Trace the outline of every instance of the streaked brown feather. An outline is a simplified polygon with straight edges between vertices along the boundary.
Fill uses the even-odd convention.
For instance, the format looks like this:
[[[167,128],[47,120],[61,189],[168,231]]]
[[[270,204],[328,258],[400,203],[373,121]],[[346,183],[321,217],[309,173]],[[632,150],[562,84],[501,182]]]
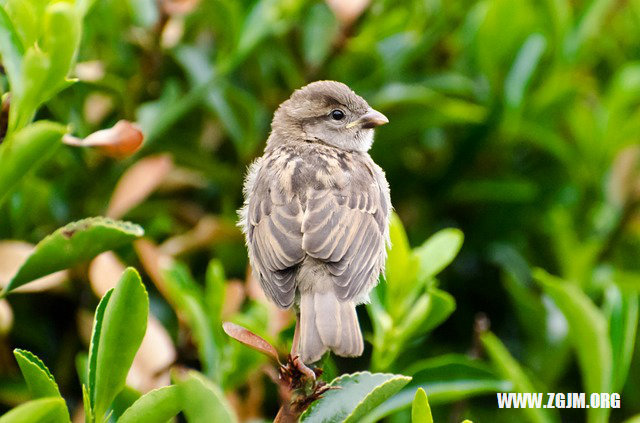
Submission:
[[[306,256],[325,262],[333,281],[337,297],[342,301],[358,299],[370,285],[375,283],[384,266],[387,229],[385,224],[390,208],[387,186],[382,173],[366,154],[354,152],[346,156],[334,148],[317,144],[302,143],[274,149],[260,160],[247,205],[247,234],[250,258],[265,291],[280,307],[289,307],[295,299],[296,269]]]

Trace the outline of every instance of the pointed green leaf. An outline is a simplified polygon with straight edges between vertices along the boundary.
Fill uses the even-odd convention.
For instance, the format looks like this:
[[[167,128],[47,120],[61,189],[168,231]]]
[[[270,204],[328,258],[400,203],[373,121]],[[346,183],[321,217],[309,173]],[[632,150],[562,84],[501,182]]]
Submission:
[[[79,46],[81,29],[81,22],[79,14],[74,5],[64,2],[56,2],[50,4],[46,9],[44,19],[44,30],[43,49],[48,52],[51,59],[46,82],[46,88],[40,95],[40,101],[45,102],[60,89],[66,86],[66,78],[70,71]],[[59,30],[64,27],[64,31]]]
[[[426,393],[423,388],[418,388],[415,395],[412,406],[411,421],[413,423],[433,423],[433,419],[430,407]]]
[[[42,33],[42,18],[44,14],[44,10],[48,1],[38,0],[32,0],[28,1],[22,0],[5,0],[3,3],[4,8],[9,16],[21,38],[23,46],[28,47],[36,43]]]
[[[65,127],[56,123],[45,121],[40,121],[20,131],[8,136],[0,145],[0,182],[0,204],[5,201],[23,177],[31,171],[35,170],[44,162],[49,159],[60,145],[59,140],[66,131]]]
[[[47,89],[46,80],[50,66],[50,55],[34,45],[26,50],[23,60],[21,72],[22,82],[19,86],[12,90],[11,106],[9,113],[9,118],[8,133],[11,134],[27,126],[34,118],[36,111],[42,102],[42,92]]]
[[[125,412],[128,409],[139,399],[143,396],[138,390],[126,385],[116,396],[111,405],[110,416],[112,421],[117,421]]]
[[[612,384],[612,391],[619,392],[623,387],[627,378],[633,355],[635,345],[638,322],[638,293],[630,291],[626,292],[622,291],[617,285],[611,284],[605,291],[605,296],[604,311],[608,321],[613,355],[613,362],[616,363],[614,370]]]
[[[30,392],[33,398],[54,397],[61,397],[58,387],[53,376],[48,369],[40,359],[29,351],[19,349],[15,349],[14,354],[24,378],[28,386]]]
[[[94,318],[92,334],[87,362],[88,367],[86,371],[88,381],[87,390],[89,394],[90,402],[90,406],[92,410],[95,404],[95,386],[98,350],[104,317],[104,313],[111,296],[113,293],[114,287],[106,292],[97,306]]]
[[[231,423],[237,422],[237,418],[231,407],[220,388],[201,374],[195,371],[190,371],[185,379],[178,382],[184,414],[190,423],[226,422]]]
[[[207,311],[212,323],[212,327],[219,327],[221,323],[223,304],[225,299],[226,281],[224,270],[221,262],[216,259],[212,259],[209,263],[206,274],[204,299],[207,307]]]
[[[85,417],[85,422],[90,423],[94,421],[94,416],[91,403],[90,395],[88,391],[87,385],[83,384],[82,389],[83,406]]]
[[[456,308],[456,303],[454,297],[445,291],[434,288],[428,292],[431,298],[431,302],[428,315],[425,321],[424,325],[421,329],[421,333],[425,333],[433,329],[438,326],[450,316]]]
[[[405,231],[402,222],[396,214],[392,214],[389,229],[390,233],[391,247],[387,250],[388,255],[385,274],[387,284],[381,284],[378,291],[381,295],[381,299],[385,305],[387,310],[394,320],[398,320],[403,314],[407,312],[407,306],[416,300],[416,294],[422,287],[415,283],[416,276],[419,265],[417,256],[413,254]]]
[[[68,411],[65,403],[62,398],[42,398],[27,402],[17,407],[0,417],[0,423],[66,423],[70,421]]]
[[[7,72],[12,89],[18,88],[22,82],[21,74],[22,58],[24,54],[24,47],[13,23],[4,8],[0,7],[0,56],[3,64]]]
[[[302,47],[301,49],[306,63],[312,67],[320,66],[330,52],[333,43],[339,33],[339,25],[334,14],[325,3],[315,3],[309,10],[305,17],[303,28]]]
[[[339,387],[340,389],[330,390],[325,393],[321,399],[313,403],[310,407],[301,417],[301,421],[306,423],[321,422],[325,423],[336,422],[358,422],[372,410],[392,396],[412,379],[402,375],[362,372],[352,374],[347,374],[334,379],[329,385],[333,387]]]
[[[612,353],[607,322],[602,312],[596,307],[588,296],[576,285],[553,276],[540,269],[536,269],[533,274],[534,278],[541,284],[545,292],[551,297],[567,319],[570,328],[569,336],[577,354],[585,392],[610,392],[612,382],[611,377],[613,369]],[[603,408],[590,408],[587,412],[589,423],[606,422],[610,411]]]
[[[123,274],[118,284],[115,288],[105,307],[103,320],[99,334],[95,365],[94,390],[90,392],[94,405],[93,409],[96,419],[101,420],[116,396],[124,387],[127,374],[145,333],[149,308],[149,302],[146,290],[137,272],[132,268],[128,268]],[[94,361],[92,356],[90,362]]]
[[[176,263],[164,273],[168,293],[172,302],[176,305],[178,311],[186,319],[193,334],[203,368],[203,372],[218,384],[221,378],[219,362],[220,354],[214,335],[214,330],[202,300],[203,294],[201,287],[193,280],[187,267],[181,263]]]
[[[107,218],[96,217],[81,220],[64,226],[42,240],[23,264],[5,289],[5,293],[36,279],[54,272],[68,268],[80,262],[86,261],[105,251],[120,247],[139,237],[144,233],[141,227],[132,223],[112,220]]]
[[[498,373],[508,380],[512,381],[515,391],[524,393],[539,392],[539,388],[535,387],[517,361],[513,358],[509,352],[499,339],[492,332],[487,332],[481,335],[481,340]],[[532,408],[527,408],[522,411],[529,417],[530,422],[543,423],[557,421],[549,410]]]
[[[529,36],[518,53],[510,70],[505,80],[504,95],[506,104],[512,108],[518,108],[522,105],[526,90],[530,83],[532,77],[539,64],[547,44],[546,38],[541,34],[537,33]]]
[[[512,384],[505,380],[498,378],[486,364],[462,355],[449,354],[413,363],[411,367],[407,368],[403,373],[412,375],[413,379],[406,387],[375,409],[372,413],[362,420],[362,423],[374,423],[395,412],[409,407],[412,403],[417,387],[423,388],[427,393],[431,404],[442,403],[448,403],[483,394],[507,391],[512,389]]]
[[[128,408],[117,421],[119,423],[147,423],[164,422],[169,420],[181,411],[181,394],[177,385],[172,385],[151,391],[141,397]]]
[[[417,257],[419,265],[418,275],[422,281],[435,276],[451,263],[458,253],[462,245],[464,236],[461,230],[451,228],[441,230],[429,238],[419,247],[414,250],[414,253]]]

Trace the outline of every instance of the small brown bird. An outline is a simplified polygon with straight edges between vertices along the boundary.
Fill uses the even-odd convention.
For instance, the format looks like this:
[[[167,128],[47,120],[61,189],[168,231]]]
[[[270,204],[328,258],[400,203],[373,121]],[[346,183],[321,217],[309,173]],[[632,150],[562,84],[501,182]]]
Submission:
[[[264,154],[251,165],[244,186],[245,203],[240,213],[240,225],[245,233],[251,265],[266,295],[281,308],[288,308],[295,304],[299,307],[292,355],[297,353],[305,364],[315,362],[329,349],[339,356],[360,356],[363,351],[363,340],[355,309],[356,305],[368,301],[370,291],[376,284],[385,264],[389,217],[391,208],[388,183],[381,168],[375,164],[367,152],[372,146],[374,128],[389,122],[385,116],[372,108],[346,85],[335,81],[317,81],[297,90],[275,112]]]

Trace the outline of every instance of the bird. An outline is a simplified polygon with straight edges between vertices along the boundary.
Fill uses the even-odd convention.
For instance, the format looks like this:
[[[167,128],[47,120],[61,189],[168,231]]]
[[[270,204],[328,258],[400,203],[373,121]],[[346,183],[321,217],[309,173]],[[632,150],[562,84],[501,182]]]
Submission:
[[[296,90],[275,111],[264,153],[249,166],[243,187],[244,203],[239,212],[239,225],[244,232],[251,268],[266,296],[279,307],[285,309],[295,307],[297,316],[291,355],[295,354],[304,363],[316,363],[329,349],[338,356],[353,357],[362,355],[364,346],[355,306],[369,301],[369,294],[384,270],[389,240],[389,222],[391,210],[390,189],[383,170],[375,163],[368,153],[373,143],[374,128],[388,123],[388,119],[342,82],[324,80],[313,82]]]

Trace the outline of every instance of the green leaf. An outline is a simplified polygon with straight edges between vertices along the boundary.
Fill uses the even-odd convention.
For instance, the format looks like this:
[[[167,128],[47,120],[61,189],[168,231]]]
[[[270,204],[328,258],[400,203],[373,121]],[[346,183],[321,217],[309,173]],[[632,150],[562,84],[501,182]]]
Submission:
[[[201,287],[194,281],[185,265],[180,263],[176,263],[164,273],[168,293],[172,302],[176,305],[178,313],[182,314],[187,321],[192,332],[203,368],[203,372],[217,383],[221,382],[219,349],[214,336],[214,331],[202,301],[203,293]]]
[[[23,61],[21,77],[23,82],[12,90],[11,105],[9,115],[8,133],[11,134],[25,127],[33,120],[36,110],[42,102],[42,94],[48,87],[46,86],[48,73],[50,66],[50,56],[45,52],[34,46],[26,50]]]
[[[398,343],[402,344],[407,341],[413,336],[421,335],[436,327],[449,317],[456,307],[454,298],[446,292],[435,288],[422,295],[411,308],[397,327],[398,335],[399,336]]]
[[[27,402],[13,409],[0,417],[0,423],[65,423],[70,421],[68,411],[65,403],[62,398],[42,398]]]
[[[29,351],[19,349],[15,349],[14,354],[24,378],[27,383],[30,392],[33,398],[54,397],[61,397],[58,387],[53,376],[41,360]]]
[[[309,10],[305,16],[304,24],[302,26],[303,30],[302,45],[301,49],[306,63],[312,67],[320,66],[330,52],[333,43],[339,32],[339,25],[334,15],[325,3],[315,3]]]
[[[21,74],[22,60],[24,53],[24,47],[16,30],[10,18],[4,8],[0,7],[0,55],[2,59],[2,63],[6,70],[12,89],[19,89],[22,82]],[[5,190],[0,189],[0,193]],[[2,161],[4,166],[5,161]]]
[[[621,391],[627,378],[633,355],[635,345],[638,322],[638,293],[634,292],[623,292],[616,284],[610,284],[605,291],[605,296],[604,311],[608,321],[613,355],[613,362],[616,364],[613,372],[612,391],[617,392]]]
[[[49,159],[60,145],[59,140],[66,131],[65,127],[56,123],[45,121],[40,121],[18,132],[8,136],[0,145],[0,182],[0,204],[7,199],[9,195],[25,175],[36,169],[44,162]]]
[[[433,277],[439,273],[453,261],[462,246],[464,237],[463,232],[457,229],[449,228],[441,230],[429,238],[419,247],[414,250],[414,253],[418,259],[419,267],[418,275],[421,281]]]
[[[110,420],[118,421],[119,418],[123,415],[125,411],[135,403],[142,395],[138,390],[126,385],[116,396],[113,401],[111,405],[110,414]]]
[[[607,321],[602,313],[578,286],[553,276],[540,269],[536,269],[533,274],[534,278],[541,284],[545,292],[551,297],[567,319],[570,328],[569,336],[577,355],[582,377],[585,392],[611,392],[612,383],[611,376],[613,371],[612,354]],[[610,409],[601,408],[590,408],[587,413],[589,423],[603,422],[607,421]]]
[[[402,375],[362,372],[347,374],[334,379],[329,385],[341,389],[330,390],[325,393],[321,399],[313,403],[301,417],[301,421],[306,423],[321,422],[358,422],[372,410],[387,399],[391,397],[410,381],[410,377]]]
[[[517,361],[513,358],[509,352],[499,339],[492,332],[487,332],[481,335],[481,340],[486,350],[498,373],[508,380],[512,381],[515,391],[525,393],[538,392],[542,391],[539,387],[535,387]],[[538,423],[545,423],[557,421],[549,410],[532,408],[526,408],[522,410],[528,417],[530,421]]]
[[[233,66],[243,61],[245,57],[251,53],[258,45],[278,27],[277,23],[281,18],[281,12],[282,2],[274,0],[258,0],[254,5],[246,16],[234,54],[229,63],[224,66]]]
[[[526,90],[545,50],[546,46],[546,38],[541,34],[536,33],[531,35],[527,38],[515,59],[513,64],[505,80],[505,86],[504,91],[505,103],[512,108],[518,108],[522,105]]]
[[[4,294],[16,288],[41,277],[60,270],[66,269],[78,263],[86,261],[105,251],[111,250],[126,244],[143,235],[144,231],[140,226],[128,222],[116,221],[101,217],[94,217],[71,223],[57,230],[37,244],[34,250],[11,280],[5,289]]]
[[[81,17],[83,17],[87,15],[96,2],[96,0],[78,0],[76,1],[77,7]]]
[[[137,26],[141,26],[146,28],[150,28],[158,22],[159,14],[159,8],[154,0],[128,0],[127,5],[134,21]]]
[[[640,423],[640,414],[637,414],[632,417],[624,421],[624,423]]]
[[[49,54],[50,64],[46,81],[46,89],[40,93],[40,102],[45,102],[61,89],[66,87],[66,77],[69,73],[73,64],[79,46],[81,29],[81,19],[79,13],[72,4],[64,2],[56,2],[50,4],[45,11],[44,26],[43,49]],[[64,31],[59,30],[64,27]]]
[[[165,422],[169,420],[180,412],[182,408],[181,403],[181,393],[177,385],[172,385],[151,391],[141,397],[128,408],[117,421],[119,423],[146,423]]]
[[[90,392],[94,405],[93,409],[96,419],[101,420],[116,396],[124,387],[127,374],[146,331],[149,303],[147,292],[137,272],[132,268],[128,268],[123,274],[118,284],[108,300],[105,308],[97,345],[94,388]]]
[[[614,0],[591,0],[572,32],[566,36],[564,48],[564,52],[568,59],[574,59],[586,41],[596,36],[600,30],[601,26],[611,7],[615,5]]]
[[[453,97],[449,97],[429,88],[422,84],[405,84],[394,82],[386,85],[379,90],[371,103],[376,105],[377,109],[382,110],[394,108],[400,106],[409,106],[420,109],[427,109],[434,114],[434,123],[465,124],[479,123],[485,120],[488,111],[482,106],[463,100]]]
[[[90,410],[93,410],[95,405],[95,395],[92,395],[95,391],[98,350],[104,318],[104,314],[108,303],[112,294],[113,294],[114,288],[108,290],[101,299],[96,309],[92,330],[92,334],[87,362],[88,365],[87,374],[88,381],[87,388],[88,393],[90,393],[89,398],[90,402],[89,406]]]
[[[237,418],[231,407],[220,388],[201,374],[195,371],[190,371],[185,379],[178,382],[180,389],[183,412],[188,422],[193,423],[226,422],[233,423],[237,422]]]
[[[415,395],[412,406],[411,419],[411,423],[433,423],[433,419],[430,407],[426,393],[423,388],[418,388]]]
[[[83,406],[85,417],[85,423],[91,423],[95,421],[94,417],[90,396],[87,385],[83,384],[82,387],[82,392]]]
[[[395,412],[410,407],[417,388],[421,387],[427,392],[430,404],[448,403],[483,394],[508,391],[512,388],[512,384],[497,377],[487,365],[463,355],[450,354],[417,362],[402,372],[412,375],[412,381],[398,393],[378,407],[369,415],[361,421],[365,423],[374,423]]]
[[[387,250],[388,256],[386,266],[386,284],[381,284],[378,292],[385,293],[381,296],[387,310],[392,317],[396,320],[408,310],[405,304],[409,304],[413,301],[415,297],[409,298],[416,290],[415,281],[418,270],[418,259],[412,253],[405,230],[398,216],[394,213],[391,217],[390,224],[390,232],[391,248]]]
[[[434,288],[429,290],[428,294],[431,296],[431,302],[429,312],[420,333],[425,333],[433,329],[438,326],[450,316],[456,308],[456,303],[454,297],[448,293],[439,289]]]
[[[212,327],[220,327],[222,320],[222,311],[225,298],[226,284],[224,269],[221,262],[217,259],[212,259],[209,263],[206,273],[204,298],[207,311],[212,323]]]

